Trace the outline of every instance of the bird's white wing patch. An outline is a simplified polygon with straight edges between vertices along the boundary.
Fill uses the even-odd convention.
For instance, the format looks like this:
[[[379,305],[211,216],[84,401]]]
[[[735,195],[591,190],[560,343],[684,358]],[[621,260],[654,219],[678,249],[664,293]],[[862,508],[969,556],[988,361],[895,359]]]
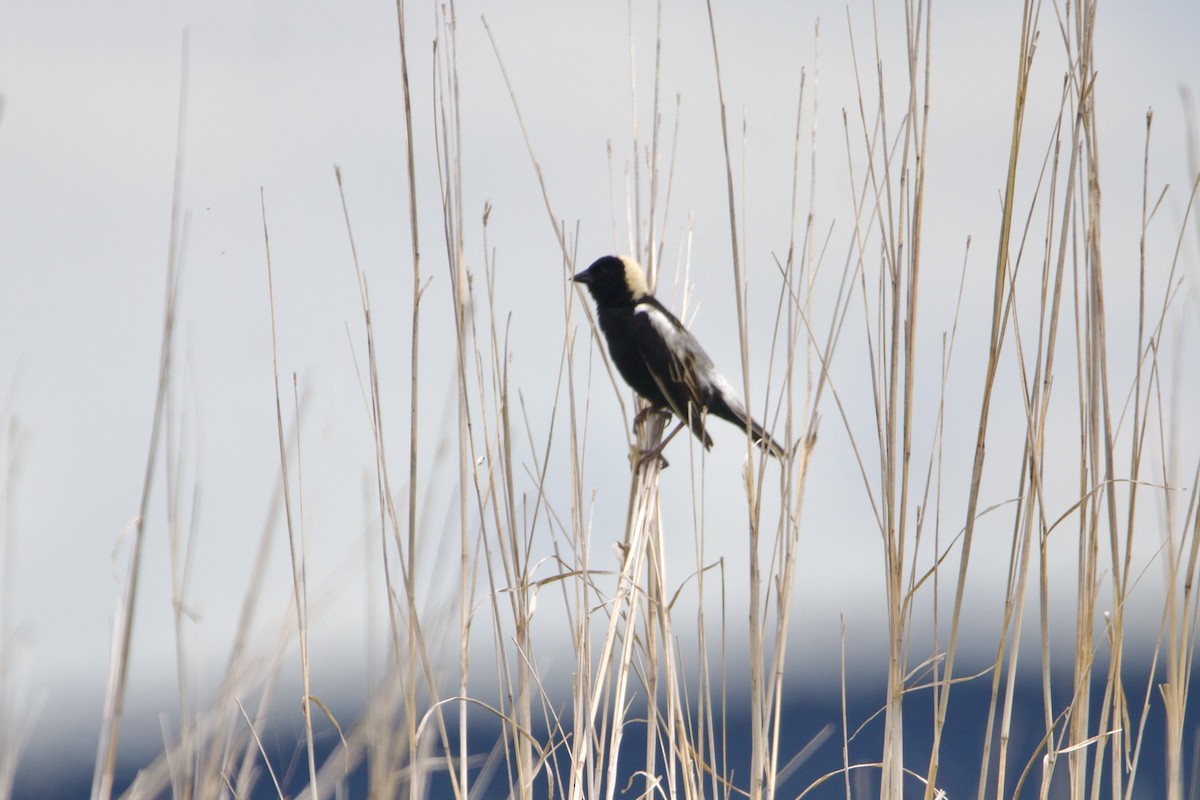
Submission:
[[[674,353],[679,351],[679,338],[684,337],[695,340],[685,331],[680,329],[673,320],[653,305],[644,302],[635,305],[635,313],[645,315],[649,320],[654,328],[668,345]]]

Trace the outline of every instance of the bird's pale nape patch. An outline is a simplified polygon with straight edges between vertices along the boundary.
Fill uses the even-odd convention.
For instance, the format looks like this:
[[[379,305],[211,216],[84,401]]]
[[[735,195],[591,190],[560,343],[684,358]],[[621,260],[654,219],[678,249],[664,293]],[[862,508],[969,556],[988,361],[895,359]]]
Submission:
[[[648,284],[644,271],[634,259],[628,256],[621,256],[620,259],[624,267],[625,280],[634,300],[639,300],[649,294]]]

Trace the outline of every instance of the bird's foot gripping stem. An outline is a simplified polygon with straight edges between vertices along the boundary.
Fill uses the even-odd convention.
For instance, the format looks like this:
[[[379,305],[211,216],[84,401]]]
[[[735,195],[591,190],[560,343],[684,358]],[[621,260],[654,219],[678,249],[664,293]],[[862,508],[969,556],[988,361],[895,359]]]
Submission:
[[[659,470],[669,468],[669,462],[661,455],[665,442],[655,447],[644,451],[635,451],[635,455],[632,456],[635,472],[647,467],[653,460],[657,459]]]
[[[670,413],[668,410],[651,405],[647,405],[637,412],[632,422],[632,429],[636,432],[639,426],[652,414],[659,414],[670,417]]]
[[[680,422],[662,441],[653,448],[643,451],[637,452],[636,458],[634,463],[635,471],[644,467],[654,459],[658,459],[658,465],[660,470],[669,467],[669,462],[662,456],[662,452],[667,445],[684,426],[684,422]]]

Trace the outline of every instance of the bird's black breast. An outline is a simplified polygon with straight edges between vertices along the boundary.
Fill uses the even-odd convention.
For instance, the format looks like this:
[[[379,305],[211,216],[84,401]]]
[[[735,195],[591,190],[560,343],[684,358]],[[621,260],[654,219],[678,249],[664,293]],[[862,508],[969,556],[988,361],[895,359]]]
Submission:
[[[598,309],[598,322],[607,342],[611,360],[624,380],[640,395],[655,406],[661,407],[669,405],[647,367],[638,342],[634,322],[634,306],[630,304]]]

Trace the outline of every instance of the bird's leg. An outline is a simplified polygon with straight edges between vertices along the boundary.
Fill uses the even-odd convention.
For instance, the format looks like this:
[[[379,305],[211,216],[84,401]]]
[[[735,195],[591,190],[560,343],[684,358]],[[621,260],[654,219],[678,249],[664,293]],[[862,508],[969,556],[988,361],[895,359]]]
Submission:
[[[652,413],[659,413],[668,414],[670,413],[661,408],[651,405],[647,405],[636,413],[632,423],[632,427],[635,431],[642,422]]]
[[[681,429],[685,423],[681,420],[676,426],[658,445],[651,449],[641,453],[638,458],[638,466],[641,466],[653,458],[660,459],[660,469],[668,467],[669,463],[661,454],[667,445]]]

